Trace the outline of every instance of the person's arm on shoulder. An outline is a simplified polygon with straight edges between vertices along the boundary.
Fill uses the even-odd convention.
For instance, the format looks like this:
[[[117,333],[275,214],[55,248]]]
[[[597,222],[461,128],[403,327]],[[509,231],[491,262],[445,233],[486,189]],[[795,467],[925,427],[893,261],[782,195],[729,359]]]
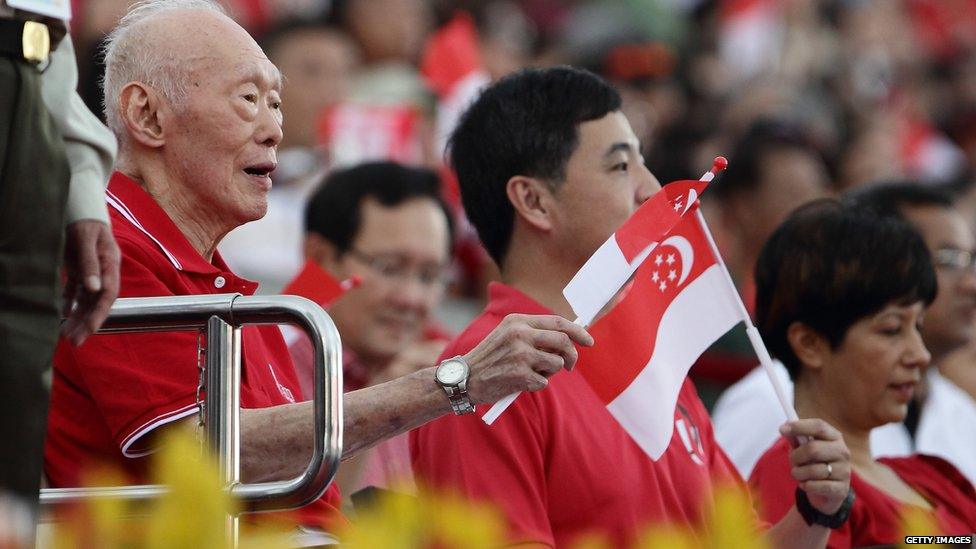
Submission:
[[[570,369],[575,365],[577,353],[574,343],[586,346],[593,345],[593,340],[584,329],[561,317],[511,314],[482,341],[463,357],[470,366],[468,392],[473,404],[492,403],[511,393],[541,390],[548,384],[547,377],[563,368]],[[406,376],[344,395],[343,459],[347,459],[383,440],[415,428],[452,411],[450,400],[434,379],[435,366],[431,366]],[[242,470],[246,480],[253,481],[287,478],[298,474],[307,466],[312,446],[312,402],[305,402],[262,409],[241,410]]]
[[[117,150],[115,137],[86,106],[76,91],[78,77],[73,45],[70,36],[65,37],[51,56],[49,65],[41,77],[42,98],[63,139],[71,173],[65,218],[66,230],[64,265],[67,274],[64,299],[64,313],[67,319],[62,331],[76,346],[100,327],[118,293],[119,279],[119,252],[111,232],[104,194]]]
[[[91,219],[109,223],[104,193],[117,152],[117,144],[115,136],[87,107],[77,92],[78,77],[74,47],[70,35],[64,38],[50,57],[50,63],[41,76],[41,88],[43,101],[65,143],[67,156],[71,169],[71,176],[66,214],[66,220],[69,224],[82,219]]]

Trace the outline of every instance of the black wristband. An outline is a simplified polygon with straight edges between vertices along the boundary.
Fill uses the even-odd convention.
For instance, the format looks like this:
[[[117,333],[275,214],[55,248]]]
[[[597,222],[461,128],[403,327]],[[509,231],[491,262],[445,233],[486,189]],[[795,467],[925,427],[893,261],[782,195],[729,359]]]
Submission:
[[[804,491],[798,487],[795,493],[796,506],[798,511],[809,526],[819,525],[834,529],[840,528],[848,520],[855,498],[854,489],[850,489],[840,508],[833,515],[827,515],[821,512],[812,506]]]

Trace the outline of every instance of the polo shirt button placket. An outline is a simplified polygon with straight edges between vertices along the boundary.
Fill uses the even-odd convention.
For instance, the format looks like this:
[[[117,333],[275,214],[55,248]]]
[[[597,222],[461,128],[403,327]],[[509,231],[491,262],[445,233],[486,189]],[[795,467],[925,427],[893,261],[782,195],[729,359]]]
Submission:
[[[226,283],[226,279],[222,276],[217,276],[214,280],[214,286],[218,289],[220,289],[224,287]]]

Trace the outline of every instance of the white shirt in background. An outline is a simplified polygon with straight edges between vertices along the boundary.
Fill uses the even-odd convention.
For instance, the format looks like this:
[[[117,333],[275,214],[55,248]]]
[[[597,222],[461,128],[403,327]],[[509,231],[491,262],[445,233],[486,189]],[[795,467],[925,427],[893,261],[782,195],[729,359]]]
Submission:
[[[976,401],[965,391],[944,377],[933,366],[927,373],[929,392],[922,410],[915,442],[917,452],[938,456],[950,462],[976,486]]]

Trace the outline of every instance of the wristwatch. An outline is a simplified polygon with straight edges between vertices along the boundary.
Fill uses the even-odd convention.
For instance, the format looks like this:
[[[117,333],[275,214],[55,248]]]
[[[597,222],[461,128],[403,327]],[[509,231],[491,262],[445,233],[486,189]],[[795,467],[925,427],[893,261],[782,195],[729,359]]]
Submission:
[[[854,489],[850,489],[840,508],[833,515],[828,515],[821,512],[812,506],[804,491],[798,487],[795,493],[795,500],[797,509],[807,524],[811,526],[815,524],[827,527],[833,529],[839,528],[845,524],[848,519],[855,499]]]
[[[438,365],[435,371],[435,380],[446,392],[456,415],[462,415],[475,412],[475,407],[470,400],[467,390],[467,383],[470,372],[469,366],[461,356],[456,356],[445,360]]]

